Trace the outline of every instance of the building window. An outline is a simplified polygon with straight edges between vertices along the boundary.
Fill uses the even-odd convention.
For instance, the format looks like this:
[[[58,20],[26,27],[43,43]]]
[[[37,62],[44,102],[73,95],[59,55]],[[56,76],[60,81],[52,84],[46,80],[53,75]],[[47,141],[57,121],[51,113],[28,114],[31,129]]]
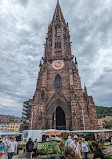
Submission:
[[[44,100],[45,96],[45,94],[43,90],[41,93],[41,100]]]
[[[60,37],[61,37],[61,30],[60,26],[56,26],[55,31],[55,36]],[[59,18],[58,14],[57,16],[57,20]]]
[[[58,73],[55,78],[55,89],[61,89],[62,87],[61,77]]]
[[[55,44],[55,48],[61,48],[61,42],[56,42]]]
[[[52,39],[50,39],[49,42],[50,46],[52,46]]]
[[[60,27],[57,27],[57,37],[60,37],[61,35],[61,31]]]

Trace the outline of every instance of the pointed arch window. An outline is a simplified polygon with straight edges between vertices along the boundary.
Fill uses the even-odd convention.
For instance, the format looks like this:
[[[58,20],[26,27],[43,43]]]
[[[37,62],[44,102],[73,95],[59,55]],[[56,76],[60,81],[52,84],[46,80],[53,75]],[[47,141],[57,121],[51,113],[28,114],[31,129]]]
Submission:
[[[60,27],[57,27],[57,37],[61,37],[61,31]]]
[[[55,36],[60,37],[61,37],[61,29],[59,25],[56,25],[55,30]]]
[[[55,44],[55,48],[61,48],[61,42],[56,42]]]
[[[41,100],[44,100],[45,96],[45,94],[43,90],[41,93]]]
[[[61,77],[58,73],[55,78],[55,89],[61,89],[62,87]]]

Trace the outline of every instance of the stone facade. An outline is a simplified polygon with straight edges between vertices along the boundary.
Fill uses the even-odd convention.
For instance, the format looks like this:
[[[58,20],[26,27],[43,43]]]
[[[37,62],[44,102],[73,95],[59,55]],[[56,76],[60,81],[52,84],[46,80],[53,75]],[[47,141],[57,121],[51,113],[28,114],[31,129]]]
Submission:
[[[31,110],[29,129],[49,129],[53,128],[58,129],[79,130],[84,129],[99,129],[97,119],[96,112],[92,96],[88,96],[86,86],[84,86],[84,92],[81,87],[81,83],[79,74],[78,69],[77,59],[71,53],[71,44],[70,39],[69,28],[68,23],[66,23],[64,18],[58,0],[52,21],[48,28],[48,33],[46,38],[45,49],[45,54],[40,63],[40,70],[38,76],[36,89],[33,100],[34,101],[34,105]]]

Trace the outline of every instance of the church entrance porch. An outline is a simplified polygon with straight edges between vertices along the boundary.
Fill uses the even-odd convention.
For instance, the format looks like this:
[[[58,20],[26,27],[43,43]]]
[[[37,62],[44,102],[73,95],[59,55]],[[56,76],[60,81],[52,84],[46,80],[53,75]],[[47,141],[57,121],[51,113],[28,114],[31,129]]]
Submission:
[[[51,101],[51,103],[48,107],[47,111],[46,112],[46,126],[45,124],[46,129],[54,129],[63,130],[67,130],[65,129],[69,130],[71,125],[71,113],[70,108],[65,101],[62,100],[58,98],[59,99],[57,99],[52,103]]]

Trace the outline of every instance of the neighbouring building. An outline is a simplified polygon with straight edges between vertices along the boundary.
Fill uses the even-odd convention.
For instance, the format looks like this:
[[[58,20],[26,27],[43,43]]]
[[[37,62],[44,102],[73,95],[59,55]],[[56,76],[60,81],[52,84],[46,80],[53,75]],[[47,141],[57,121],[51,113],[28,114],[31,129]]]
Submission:
[[[29,129],[49,129],[53,128],[58,129],[76,130],[89,129],[99,129],[97,120],[96,111],[92,96],[88,95],[86,86],[84,84],[84,90],[82,89],[81,84],[78,67],[78,62],[75,56],[75,59],[71,52],[71,46],[69,26],[68,23],[66,23],[58,0],[57,3],[53,17],[53,18],[48,28],[48,33],[46,39],[45,48],[45,52],[44,56],[40,62],[40,70],[38,74],[37,84],[36,89],[33,100],[33,104],[29,118]]]
[[[18,122],[14,123],[11,122],[9,125],[9,131],[12,131],[19,132],[21,123],[16,123]]]
[[[109,122],[112,121],[112,116],[107,116],[103,119]]]
[[[21,131],[26,130],[28,129],[29,125],[29,118],[31,114],[31,108],[33,105],[33,99],[29,99],[29,100],[24,102],[23,105],[22,118],[22,120]]]
[[[29,100],[24,102],[23,104],[23,108],[22,117],[23,123],[27,123],[28,122],[31,111],[31,107],[33,106],[33,99],[29,99]]]
[[[4,115],[0,114],[0,131],[4,132],[7,131],[14,131],[19,132],[20,127],[21,123],[21,118],[13,116],[8,115]]]
[[[5,131],[9,131],[10,128],[9,123],[10,122],[0,122],[0,131],[4,132]]]
[[[107,117],[98,119],[98,124],[100,129],[103,129],[103,125],[104,121],[106,121],[111,122],[112,120],[112,116],[105,116]]]
[[[104,118],[100,118],[102,119],[98,119],[98,124],[100,129],[103,129],[103,126]]]

